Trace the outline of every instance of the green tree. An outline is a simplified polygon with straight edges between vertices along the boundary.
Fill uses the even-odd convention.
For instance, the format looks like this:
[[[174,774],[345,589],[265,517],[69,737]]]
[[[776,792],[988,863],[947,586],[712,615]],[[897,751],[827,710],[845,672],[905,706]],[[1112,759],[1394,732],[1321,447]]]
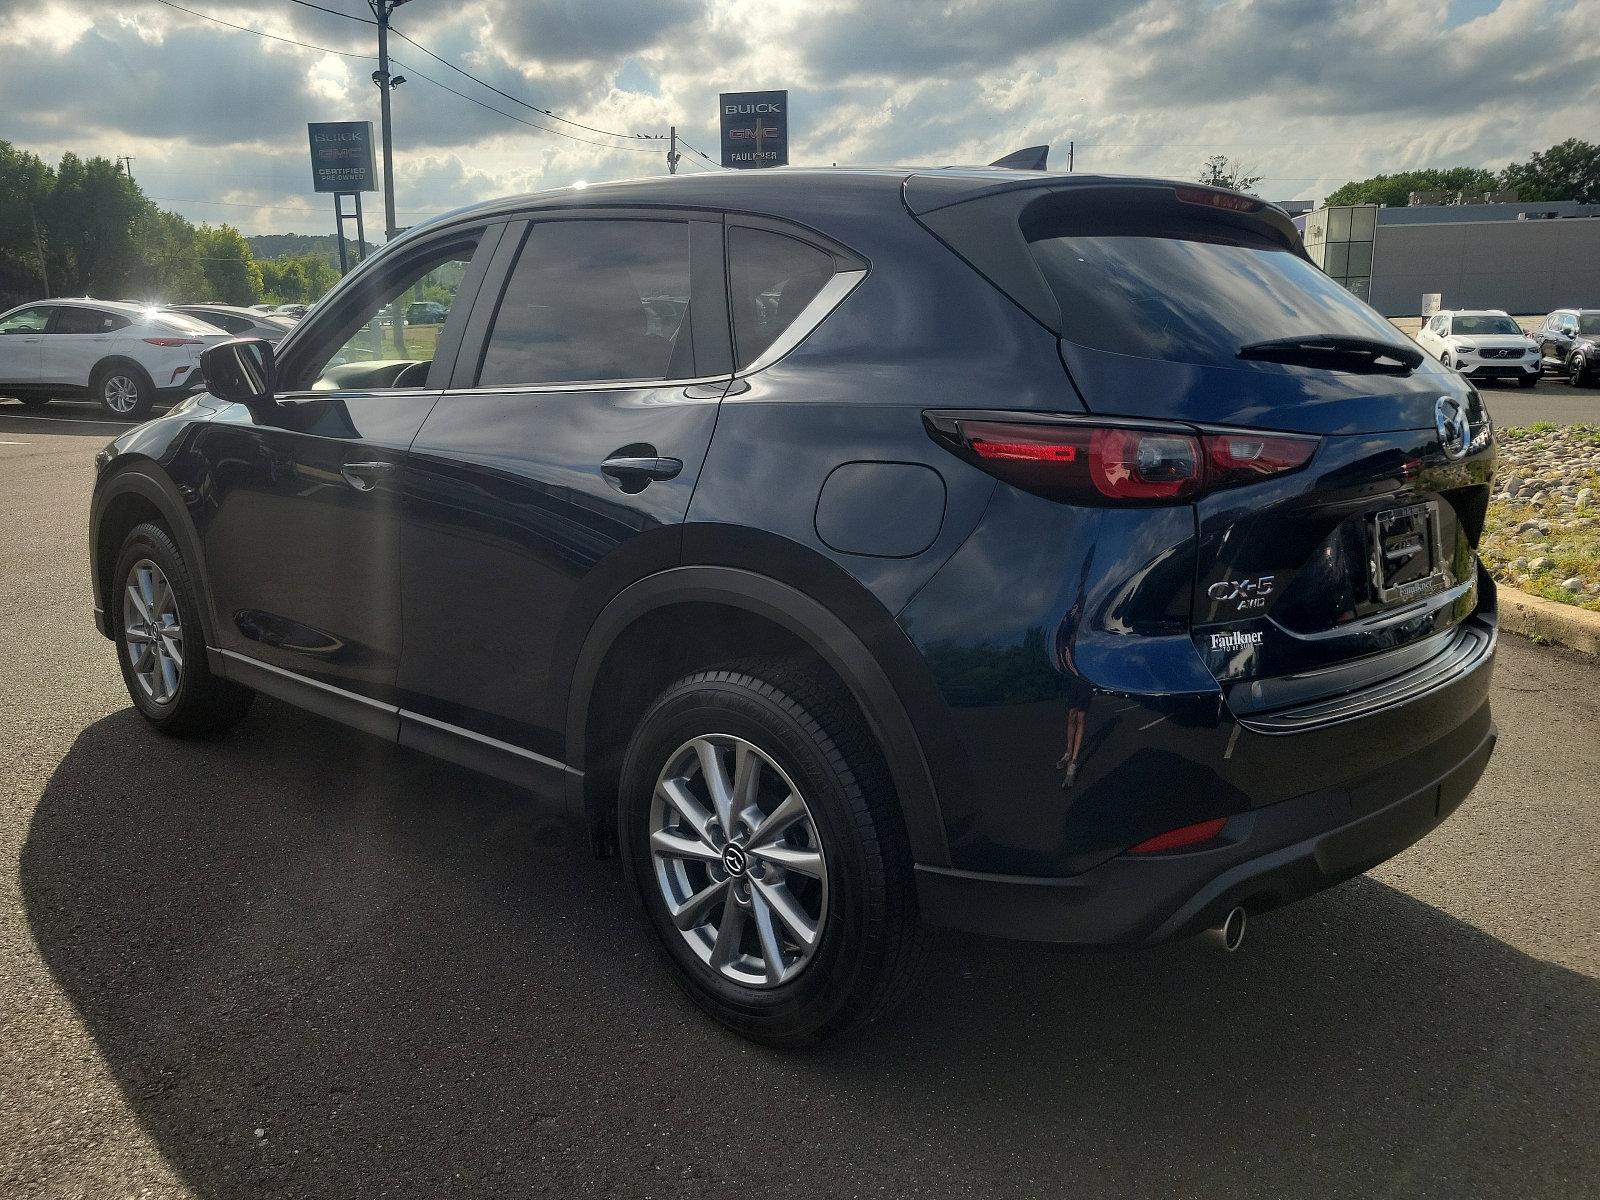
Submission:
[[[1198,178],[1199,182],[1248,194],[1255,194],[1252,190],[1264,176],[1248,174],[1243,164],[1236,160],[1231,160],[1225,155],[1215,155],[1207,159]]]
[[[49,250],[52,281],[58,293],[94,295],[111,299],[123,295],[138,262],[134,232],[147,200],[116,163],[104,158],[81,159],[68,152],[57,169],[48,207]],[[54,276],[61,270],[60,283]]]
[[[1479,168],[1456,167],[1443,169],[1425,169],[1378,175],[1365,180],[1349,182],[1328,195],[1324,203],[1331,206],[1363,204],[1376,204],[1391,207],[1405,207],[1412,191],[1485,192],[1497,187],[1497,180],[1493,173]]]
[[[258,302],[263,295],[264,283],[262,272],[242,235],[234,227],[223,225],[218,227],[202,226],[196,233],[195,242],[208,293],[205,299],[246,306]]]
[[[1516,189],[1522,201],[1574,200],[1584,203],[1600,203],[1600,146],[1573,138],[1532,155],[1528,162],[1511,164],[1500,173],[1500,186]]]
[[[41,246],[45,244],[45,228],[40,216],[48,210],[48,200],[54,185],[54,171],[36,155],[15,149],[9,142],[0,141],[0,308],[45,296],[48,290],[45,285]]]

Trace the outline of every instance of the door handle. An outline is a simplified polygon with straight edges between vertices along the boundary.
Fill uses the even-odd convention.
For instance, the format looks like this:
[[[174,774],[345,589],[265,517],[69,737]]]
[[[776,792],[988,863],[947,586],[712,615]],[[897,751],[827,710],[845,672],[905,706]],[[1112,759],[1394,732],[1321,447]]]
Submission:
[[[350,486],[359,492],[370,492],[375,488],[380,480],[393,472],[395,464],[385,461],[345,463],[340,469],[341,475]]]
[[[677,458],[614,456],[601,463],[601,472],[621,482],[642,483],[653,480],[670,480],[679,475],[684,464]]]

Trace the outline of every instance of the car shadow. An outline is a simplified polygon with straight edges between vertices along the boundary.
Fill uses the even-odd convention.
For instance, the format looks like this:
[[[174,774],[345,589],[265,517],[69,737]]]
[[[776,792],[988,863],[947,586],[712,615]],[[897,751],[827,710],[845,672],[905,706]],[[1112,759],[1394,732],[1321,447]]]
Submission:
[[[94,436],[108,441],[141,422],[134,419],[121,420],[110,415],[97,404],[82,402],[53,402],[41,408],[27,408],[19,402],[0,398],[0,433],[25,434],[48,434],[68,436]],[[151,410],[150,417],[162,415],[166,408]]]
[[[1194,944],[1117,954],[939,936],[928,981],[893,1021],[844,1043],[790,1055],[746,1043],[701,1018],[661,972],[614,863],[592,861],[577,840],[510,789],[263,700],[233,735],[210,743],[162,740],[127,709],[84,729],[52,776],[29,828],[20,869],[27,915],[43,958],[84,1019],[133,1113],[197,1195],[377,1196],[642,1195],[1217,1195],[1572,1195],[1595,1182],[1600,985],[1535,958],[1369,878],[1258,920],[1242,952],[1227,957]]]

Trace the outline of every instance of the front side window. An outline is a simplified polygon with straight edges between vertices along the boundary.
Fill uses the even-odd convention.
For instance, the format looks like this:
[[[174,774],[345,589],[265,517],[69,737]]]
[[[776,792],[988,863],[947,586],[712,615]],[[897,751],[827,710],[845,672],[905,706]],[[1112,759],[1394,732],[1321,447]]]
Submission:
[[[11,334],[39,333],[43,332],[48,323],[53,310],[49,305],[18,310],[0,321],[0,335]]]
[[[606,381],[652,381],[693,377],[694,367],[689,332],[690,264],[688,222],[616,219],[548,221],[532,224],[510,275],[486,343],[477,381],[479,386],[515,386]]]
[[[729,284],[738,369],[744,369],[770,347],[793,322],[835,273],[833,255],[794,238],[765,230],[736,226],[728,230]]]
[[[285,390],[340,391],[425,387],[445,319],[452,312],[481,232],[475,230],[459,241],[422,251],[380,271],[367,273],[361,286],[341,297],[337,306],[319,316],[313,335],[284,370]],[[406,318],[412,303],[425,299],[434,301],[443,315],[438,323],[414,324]]]

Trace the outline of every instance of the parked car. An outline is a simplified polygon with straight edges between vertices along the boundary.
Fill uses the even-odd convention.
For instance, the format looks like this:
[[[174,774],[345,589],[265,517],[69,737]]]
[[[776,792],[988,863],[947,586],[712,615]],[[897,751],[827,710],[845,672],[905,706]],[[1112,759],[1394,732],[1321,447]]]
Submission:
[[[1600,309],[1562,309],[1549,314],[1533,335],[1540,348],[1543,368],[1564,374],[1573,387],[1593,386],[1600,375]]]
[[[436,301],[417,301],[409,304],[406,309],[405,320],[411,324],[438,324],[444,321],[448,313],[447,307]]]
[[[1262,202],[1195,184],[1030,171],[817,171],[722,173],[521,197],[471,208],[401,235],[344,280],[279,346],[239,342],[206,354],[209,394],[102,451],[89,525],[97,625],[115,644],[132,703],[158,731],[192,735],[233,725],[258,690],[522,786],[578,824],[599,854],[618,853],[669,972],[709,1014],[746,1035],[782,1045],[816,1040],[874,1018],[907,988],[927,923],[1052,942],[1146,945],[1204,932],[1233,949],[1251,917],[1360,873],[1428,833],[1467,797],[1495,744],[1487,693],[1496,642],[1495,584],[1474,555],[1494,464],[1493,429],[1479,395],[1312,264],[1287,216]],[[431,359],[351,359],[375,314],[437,269],[461,283]]]
[[[274,315],[282,316],[296,322],[305,315],[308,310],[309,306],[304,304],[292,303],[277,306],[273,311]]]
[[[198,304],[194,305],[171,305],[164,310],[183,314],[216,327],[235,336],[256,337],[276,345],[293,327],[294,322],[287,318],[235,306],[216,304]]]
[[[260,303],[249,306],[251,312],[264,313],[273,313],[279,306],[271,303]]]
[[[1539,344],[1525,333],[1515,319],[1501,310],[1457,310],[1437,313],[1428,320],[1419,333],[1417,343],[1448,367],[1454,368],[1473,381],[1514,380],[1525,389],[1537,386],[1542,373]]]
[[[85,299],[40,301],[0,314],[0,395],[13,395],[30,407],[41,406],[56,398],[93,397],[109,414],[121,418],[145,416],[156,401],[170,402],[199,388],[203,382],[198,369],[201,350],[229,338],[213,326],[175,312],[162,312],[140,304]]]

